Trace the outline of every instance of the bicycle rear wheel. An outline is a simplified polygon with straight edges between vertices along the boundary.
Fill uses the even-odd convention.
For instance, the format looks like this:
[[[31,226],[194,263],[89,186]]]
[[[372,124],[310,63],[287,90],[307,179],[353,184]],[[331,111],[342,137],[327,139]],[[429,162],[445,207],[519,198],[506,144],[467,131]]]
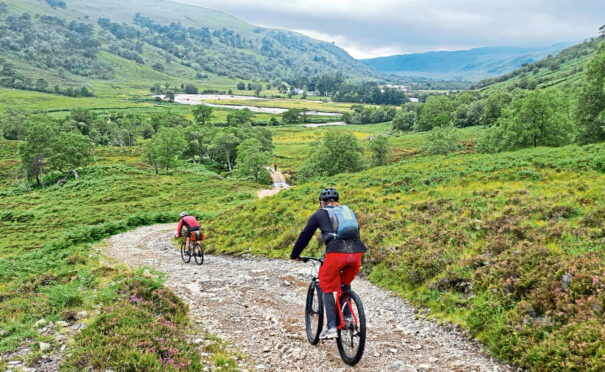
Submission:
[[[310,343],[314,345],[319,342],[319,336],[323,327],[323,319],[324,315],[323,308],[323,293],[321,290],[317,281],[313,280],[308,289],[305,308],[305,321],[307,338]]]
[[[186,250],[186,242],[182,242],[181,245],[180,252],[183,262],[188,263],[190,262],[191,258],[191,252],[187,253]]]
[[[199,242],[197,242],[194,247],[193,253],[196,264],[201,265],[203,264],[204,260],[204,255],[203,248]]]
[[[347,298],[351,306],[351,310],[353,321],[346,324],[344,328],[338,330],[337,344],[340,356],[345,363],[352,366],[358,363],[364,352],[366,336],[366,322],[365,315],[362,303],[358,295],[354,291],[342,293],[340,300],[341,311],[344,312],[347,305]]]

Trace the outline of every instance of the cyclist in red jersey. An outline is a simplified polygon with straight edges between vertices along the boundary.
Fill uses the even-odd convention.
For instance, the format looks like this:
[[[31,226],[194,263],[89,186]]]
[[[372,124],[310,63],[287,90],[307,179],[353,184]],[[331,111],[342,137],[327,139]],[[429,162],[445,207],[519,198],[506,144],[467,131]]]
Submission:
[[[203,240],[204,236],[199,223],[194,216],[190,216],[185,212],[181,212],[180,216],[180,220],[178,224],[177,231],[177,238],[182,236],[181,234],[183,227],[187,228],[186,252],[189,253],[190,241],[190,237],[195,237],[195,240]]]

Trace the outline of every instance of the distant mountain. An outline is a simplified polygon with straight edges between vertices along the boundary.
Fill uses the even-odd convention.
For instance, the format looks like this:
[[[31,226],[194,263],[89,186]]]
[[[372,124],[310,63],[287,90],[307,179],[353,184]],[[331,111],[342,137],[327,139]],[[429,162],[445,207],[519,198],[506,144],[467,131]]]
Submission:
[[[293,79],[297,77],[341,71],[346,78],[369,79],[383,76],[379,72],[351,57],[347,52],[331,43],[316,40],[295,32],[257,27],[219,11],[160,0],[0,0],[0,84],[7,87],[48,91],[56,84],[62,86],[87,84],[94,87],[95,81],[125,82],[132,86],[141,86],[149,81],[170,81],[171,77],[181,82],[213,80],[226,86],[234,86],[228,79],[269,81]]]
[[[467,50],[433,52],[397,55],[360,60],[366,64],[386,74],[392,74],[400,76],[419,76],[437,79],[453,79],[474,81],[503,74],[520,67],[524,64],[539,60],[550,54],[554,55],[573,43],[559,43],[549,47],[537,48],[493,47],[478,48]]]

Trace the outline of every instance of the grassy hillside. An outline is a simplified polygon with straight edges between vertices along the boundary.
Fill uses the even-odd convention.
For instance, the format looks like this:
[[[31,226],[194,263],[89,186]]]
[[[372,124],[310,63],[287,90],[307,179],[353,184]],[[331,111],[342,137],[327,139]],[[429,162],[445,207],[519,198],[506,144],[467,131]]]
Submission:
[[[594,56],[598,46],[602,42],[603,38],[593,38],[582,43],[566,48],[553,57],[548,57],[532,63],[528,63],[516,70],[500,76],[479,81],[473,88],[483,90],[489,92],[498,89],[520,87],[524,89],[531,87],[545,88],[554,86],[562,88],[571,87],[575,87],[581,78],[584,67],[590,59]]]
[[[141,0],[125,2],[114,0],[93,3],[80,0],[67,1],[65,7],[51,7],[45,0],[2,0],[8,9],[0,18],[0,66],[10,65],[11,69],[2,68],[1,85],[33,90],[52,91],[55,85],[79,88],[83,86],[97,94],[147,92],[154,83],[169,83],[174,87],[184,83],[204,87],[234,89],[238,81],[260,80],[270,82],[322,73],[341,71],[348,77],[365,78],[380,76],[378,72],[355,60],[343,50],[329,43],[321,42],[293,32],[260,28],[218,11],[158,0]],[[42,84],[37,84],[40,78],[46,81]]]
[[[340,190],[342,201],[354,209],[360,222],[363,239],[370,248],[364,259],[363,271],[371,280],[400,294],[415,304],[431,308],[434,315],[462,325],[480,340],[487,344],[494,355],[534,370],[599,370],[604,368],[603,322],[605,261],[602,252],[605,242],[603,194],[605,190],[605,147],[601,144],[586,147],[542,148],[492,155],[419,156],[394,165],[354,174],[345,174],[301,185],[268,198],[230,210],[211,222],[209,245],[214,252],[230,253],[248,253],[273,257],[288,257],[292,245],[307,218],[316,208],[317,193],[324,187],[333,186]],[[308,254],[320,254],[322,247],[317,239],[307,248]]]
[[[210,356],[201,358],[198,350],[186,342],[186,335],[190,331],[186,305],[168,290],[162,288],[162,277],[156,273],[143,272],[133,273],[121,268],[110,267],[100,261],[98,247],[91,244],[103,238],[147,224],[177,221],[179,211],[187,210],[202,218],[209,218],[224,210],[255,199],[257,190],[263,186],[246,182],[225,180],[199,166],[188,165],[169,174],[154,176],[149,168],[141,163],[141,148],[96,148],[96,164],[82,169],[78,180],[71,179],[63,186],[49,186],[27,192],[14,182],[13,174],[19,165],[16,155],[17,143],[13,141],[0,141],[0,350],[0,356],[23,346],[31,347],[25,364],[34,367],[42,354],[38,342],[46,342],[52,346],[45,353],[56,353],[61,345],[54,336],[37,332],[36,322],[83,322],[89,325],[86,331],[72,338],[66,328],[56,325],[56,331],[66,336],[71,356],[65,360],[64,370],[79,370],[91,366],[96,370],[130,368],[141,370],[199,370],[205,366],[231,371],[234,364],[220,340],[206,339],[204,349]],[[83,310],[88,310],[88,317],[76,320],[75,314]],[[0,369],[7,369],[5,361],[0,361]],[[185,196],[181,190],[192,190]]]
[[[524,64],[528,64],[541,59],[550,54],[555,54],[571,44],[565,42],[547,47],[535,48],[491,47],[470,49],[470,50],[432,52],[388,56],[362,60],[366,64],[384,73],[402,76],[419,76],[437,79],[457,79],[471,81],[476,81],[487,77],[500,75],[517,69]]]

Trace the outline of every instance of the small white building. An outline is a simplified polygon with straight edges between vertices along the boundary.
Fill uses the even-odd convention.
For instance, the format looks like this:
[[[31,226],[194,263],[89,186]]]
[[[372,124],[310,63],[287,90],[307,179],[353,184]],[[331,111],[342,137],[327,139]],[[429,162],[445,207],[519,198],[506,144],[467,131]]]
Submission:
[[[304,93],[304,89],[296,88],[294,88],[294,93],[298,95],[302,95]],[[316,95],[315,91],[308,91],[306,92],[307,96],[314,96]]]

